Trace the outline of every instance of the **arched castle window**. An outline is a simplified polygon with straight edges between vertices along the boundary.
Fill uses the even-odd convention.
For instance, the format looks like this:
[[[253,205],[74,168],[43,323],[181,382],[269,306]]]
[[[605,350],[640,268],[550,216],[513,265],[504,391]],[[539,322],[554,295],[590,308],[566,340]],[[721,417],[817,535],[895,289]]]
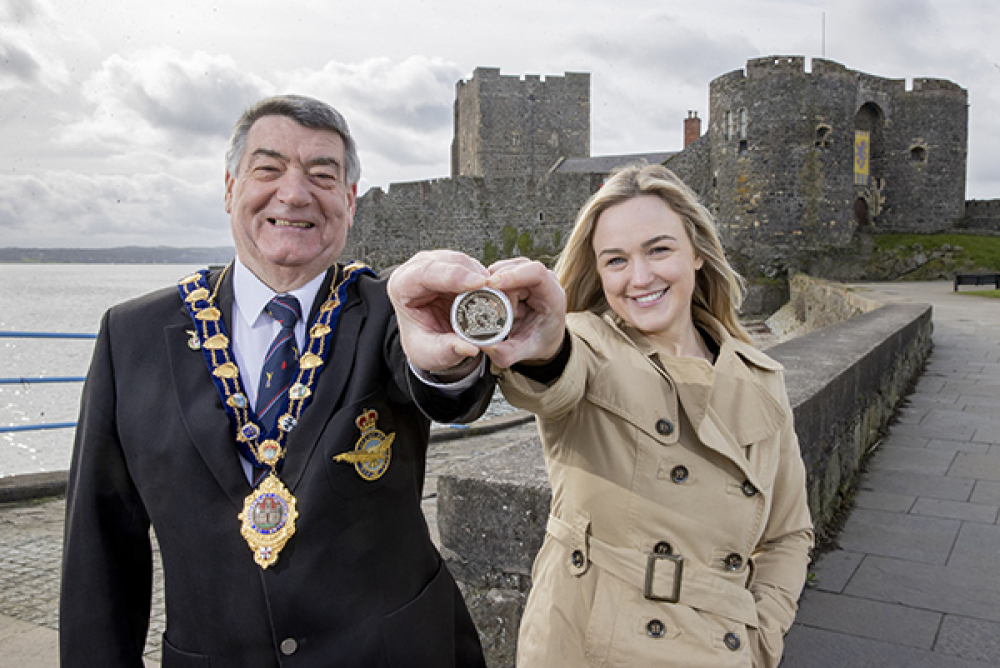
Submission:
[[[815,146],[819,148],[826,148],[829,143],[829,137],[832,131],[831,125],[821,123],[816,126]]]
[[[724,136],[726,140],[731,140],[734,136],[734,130],[733,115],[731,111],[725,111],[725,121]]]
[[[737,113],[738,119],[739,139],[743,140],[747,140],[747,133],[748,123],[747,112],[745,108],[740,108]]]
[[[926,146],[921,143],[917,143],[910,147],[910,158],[912,163],[925,164],[927,161],[927,157],[928,151]]]

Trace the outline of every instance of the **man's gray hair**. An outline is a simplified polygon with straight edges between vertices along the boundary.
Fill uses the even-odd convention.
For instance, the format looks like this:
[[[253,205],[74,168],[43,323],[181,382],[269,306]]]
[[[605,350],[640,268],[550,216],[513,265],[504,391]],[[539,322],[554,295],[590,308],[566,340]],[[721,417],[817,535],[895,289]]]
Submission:
[[[309,97],[297,95],[281,95],[263,99],[244,111],[234,128],[226,155],[226,166],[229,174],[235,178],[245,150],[247,136],[251,127],[256,121],[265,116],[282,116],[290,118],[305,127],[336,132],[343,140],[345,147],[345,175],[348,186],[358,183],[360,176],[360,163],[355,142],[342,115],[335,109],[326,103]]]

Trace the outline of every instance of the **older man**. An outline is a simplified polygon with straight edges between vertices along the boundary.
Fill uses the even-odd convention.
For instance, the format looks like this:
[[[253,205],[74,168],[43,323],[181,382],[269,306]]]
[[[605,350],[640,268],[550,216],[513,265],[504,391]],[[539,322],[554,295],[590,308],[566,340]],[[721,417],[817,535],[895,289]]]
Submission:
[[[103,319],[83,397],[68,494],[60,631],[63,668],[140,666],[151,607],[151,524],[163,559],[167,619],[162,658],[163,667],[255,668],[336,666],[440,668],[484,665],[479,640],[458,590],[429,537],[420,504],[430,419],[449,422],[473,420],[483,412],[494,387],[480,351],[443,328],[439,310],[456,292],[493,282],[485,268],[463,255],[444,251],[420,254],[395,274],[398,322],[385,287],[366,266],[337,264],[354,216],[359,166],[353,140],[340,114],[309,97],[283,96],[263,100],[243,114],[234,131],[228,155],[224,194],[238,257],[226,269],[185,276],[178,285],[112,308]],[[509,359],[533,356],[530,333],[507,343]],[[508,288],[532,292],[508,278]]]

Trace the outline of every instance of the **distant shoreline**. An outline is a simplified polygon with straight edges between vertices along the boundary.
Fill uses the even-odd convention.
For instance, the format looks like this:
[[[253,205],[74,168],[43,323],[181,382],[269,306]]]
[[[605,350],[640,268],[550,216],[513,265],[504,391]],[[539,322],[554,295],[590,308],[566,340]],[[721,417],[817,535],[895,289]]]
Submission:
[[[236,255],[233,247],[170,247],[162,246],[150,247],[128,246],[122,247],[98,249],[62,248],[0,248],[0,263],[5,264],[226,264]]]

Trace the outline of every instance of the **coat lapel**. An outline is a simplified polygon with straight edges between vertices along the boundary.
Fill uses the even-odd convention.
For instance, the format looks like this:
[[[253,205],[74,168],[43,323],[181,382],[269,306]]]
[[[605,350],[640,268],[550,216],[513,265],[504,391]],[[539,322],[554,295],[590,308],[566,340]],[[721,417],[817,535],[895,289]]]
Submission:
[[[777,400],[770,394],[731,346],[724,344],[717,359],[714,380],[701,402],[689,401],[694,409],[688,411],[700,441],[708,447],[721,453],[736,463],[751,482],[760,487],[757,474],[747,458],[746,447],[764,440],[776,433],[784,424],[786,416]],[[679,393],[684,404],[684,390],[679,382]]]
[[[201,351],[191,349],[188,345],[193,327],[187,309],[179,301],[178,306],[180,319],[174,324],[168,325],[164,331],[177,403],[186,429],[198,452],[222,488],[238,509],[243,506],[244,497],[249,493],[249,484],[244,473],[234,439],[234,428],[222,404]],[[218,303],[228,332],[232,331],[230,326],[233,302],[232,273],[227,271],[219,288]]]
[[[303,412],[298,424],[288,437],[286,459],[282,470],[281,477],[290,490],[294,490],[302,478],[323,431],[340,404],[352,375],[361,329],[365,321],[367,312],[355,287],[348,290],[332,339],[332,344],[315,387],[313,399]],[[319,292],[310,317],[310,323],[329,294],[330,278],[340,279],[340,267],[331,271],[327,281]]]

